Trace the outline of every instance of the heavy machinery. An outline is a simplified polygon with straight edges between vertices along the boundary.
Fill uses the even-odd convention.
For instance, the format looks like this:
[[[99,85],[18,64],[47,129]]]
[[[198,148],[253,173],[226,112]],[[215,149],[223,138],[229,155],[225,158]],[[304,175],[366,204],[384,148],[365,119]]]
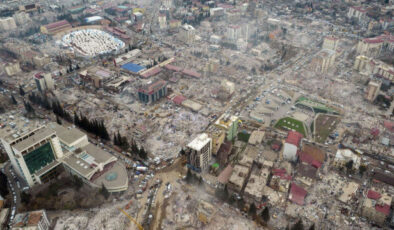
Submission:
[[[117,208],[125,215],[127,216],[125,217],[129,217],[127,218],[137,226],[139,230],[144,230],[142,226],[133,218],[125,211],[121,208]]]

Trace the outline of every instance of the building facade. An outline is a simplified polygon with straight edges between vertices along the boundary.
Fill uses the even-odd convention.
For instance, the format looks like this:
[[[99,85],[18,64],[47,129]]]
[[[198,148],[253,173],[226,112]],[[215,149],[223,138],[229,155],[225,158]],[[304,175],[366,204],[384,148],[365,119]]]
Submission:
[[[161,98],[166,96],[168,92],[167,89],[167,82],[163,80],[158,80],[139,89],[138,92],[138,97],[140,101],[140,102],[148,104],[149,103],[153,103]]]
[[[33,125],[27,127],[25,121],[21,120],[16,120],[12,122],[10,129],[5,130],[1,130],[1,141],[17,174],[26,181],[30,187],[47,182],[57,177],[58,173],[64,169],[72,174],[77,176],[88,185],[95,188],[100,188],[104,185],[109,192],[119,192],[127,190],[128,186],[128,178],[126,168],[122,163],[118,162],[116,157],[89,143],[87,135],[75,128],[70,127],[66,128],[55,123],[51,123],[45,126]]]
[[[50,228],[50,223],[45,211],[46,210],[40,210],[38,211],[34,211],[22,213],[18,213],[13,220],[11,230],[49,230]]]
[[[205,133],[203,133],[198,136],[191,142],[187,145],[186,151],[188,167],[194,170],[195,171],[200,172],[208,168],[212,155],[212,139]]]
[[[368,84],[368,86],[365,95],[365,99],[368,101],[373,102],[375,100],[379,93],[380,89],[382,83],[378,81],[375,81],[371,80]]]
[[[37,89],[41,92],[48,90],[53,90],[54,88],[54,83],[52,77],[50,73],[38,73],[34,75],[34,79],[36,83]]]
[[[10,17],[6,18],[4,18],[0,19],[0,30],[5,31],[7,31],[12,30],[17,28],[14,18]]]

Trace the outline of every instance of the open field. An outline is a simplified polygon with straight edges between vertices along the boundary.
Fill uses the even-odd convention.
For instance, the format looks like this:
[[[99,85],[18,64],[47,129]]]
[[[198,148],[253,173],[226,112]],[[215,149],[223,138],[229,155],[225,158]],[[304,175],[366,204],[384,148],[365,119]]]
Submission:
[[[293,118],[287,117],[281,119],[275,124],[275,128],[281,129],[284,130],[294,130],[304,135],[305,138],[307,135],[307,131],[304,124],[300,121]]]
[[[323,143],[326,139],[335,129],[340,120],[340,118],[336,116],[329,115],[323,114],[318,114],[315,119],[314,124],[314,129],[315,141],[320,142],[318,143]]]

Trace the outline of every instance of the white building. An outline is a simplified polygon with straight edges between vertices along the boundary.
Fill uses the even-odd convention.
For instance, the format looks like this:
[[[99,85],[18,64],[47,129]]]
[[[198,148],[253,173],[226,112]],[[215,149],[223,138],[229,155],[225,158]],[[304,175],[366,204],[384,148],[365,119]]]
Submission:
[[[242,37],[242,27],[239,25],[230,25],[227,27],[226,34],[226,38],[231,41],[236,41],[240,38]]]
[[[194,27],[190,25],[186,24],[182,26],[180,30],[180,39],[186,43],[191,43],[195,41],[196,35],[196,31]]]
[[[158,18],[160,29],[165,29],[167,28],[167,24],[166,15],[164,14],[160,14],[158,17]]]
[[[326,36],[323,42],[322,49],[334,50],[335,51],[337,50],[339,43],[339,39],[335,37],[331,36],[327,36],[327,38]]]
[[[46,214],[45,210],[41,210],[37,211],[34,211],[22,213],[18,213],[13,220],[12,225],[12,230],[46,230],[50,229],[50,223]]]
[[[85,183],[93,187],[100,188],[103,184],[109,192],[117,192],[126,190],[128,187],[128,181],[127,172],[124,165],[118,162],[116,157],[89,143],[86,134],[75,128],[66,128],[55,123],[51,123],[46,126],[38,125],[24,119],[15,119],[5,128],[1,129],[0,134],[1,141],[17,174],[25,180],[30,187],[47,182],[57,177],[62,168],[57,166],[62,166],[72,174],[76,175],[82,179]]]
[[[232,82],[225,79],[221,81],[221,86],[224,90],[230,94],[233,94],[235,90],[235,84]]]
[[[346,163],[350,162],[348,161],[353,161],[352,168],[354,169],[358,169],[360,165],[361,159],[359,156],[352,151],[348,149],[338,149],[334,159],[334,165],[337,167],[345,167]]]
[[[14,18],[10,17],[6,18],[1,18],[0,21],[0,30],[5,31],[12,30],[17,28]]]
[[[202,133],[191,142],[187,145],[186,153],[187,155],[188,161],[188,165],[193,169],[196,171],[201,171],[207,169],[212,156],[212,139],[206,133]]]

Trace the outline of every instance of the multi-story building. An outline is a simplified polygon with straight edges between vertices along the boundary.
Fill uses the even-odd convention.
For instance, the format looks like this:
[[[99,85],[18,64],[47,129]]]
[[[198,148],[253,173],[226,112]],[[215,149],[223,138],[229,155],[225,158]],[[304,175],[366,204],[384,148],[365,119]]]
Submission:
[[[38,211],[34,211],[22,213],[18,213],[13,220],[11,230],[46,230],[50,229],[50,223],[46,214],[45,210],[40,210]]]
[[[158,18],[160,29],[167,29],[167,20],[166,20],[167,18],[165,14],[159,14]]]
[[[379,94],[380,88],[382,84],[380,81],[375,81],[371,80],[368,84],[368,86],[365,95],[365,99],[371,102],[373,102]]]
[[[70,127],[66,128],[55,123],[51,123],[45,126],[21,119],[14,119],[7,127],[0,130],[0,139],[7,153],[13,167],[18,176],[24,179],[30,187],[50,181],[65,169],[74,175],[78,176],[87,184],[93,187],[99,188],[104,185],[109,192],[118,192],[126,190],[128,186],[128,181],[127,172],[124,165],[117,161],[116,157],[89,143],[86,134],[75,128]]]
[[[249,173],[249,167],[237,164],[238,165],[235,165],[232,171],[232,173],[229,180],[228,181],[227,187],[230,193],[231,194],[235,194],[233,193],[240,194],[241,191],[248,175]]]
[[[233,41],[234,42],[238,40],[238,38],[241,38],[242,36],[242,27],[239,25],[229,25],[227,28],[226,33],[226,37],[229,41]]]
[[[42,25],[40,29],[42,33],[52,35],[65,31],[66,31],[72,28],[71,24],[67,21],[66,20],[62,20],[57,22],[51,23],[43,26]]]
[[[108,69],[100,66],[92,66],[87,69],[80,72],[79,74],[81,78],[84,82],[92,84],[95,88],[102,88],[106,82],[110,81],[115,75],[115,73]]]
[[[22,71],[20,67],[19,61],[15,60],[14,61],[9,63],[4,67],[5,71],[8,76],[13,76]]]
[[[361,160],[361,158],[356,154],[352,151],[348,149],[338,149],[333,162],[333,165],[339,168],[345,167],[348,162],[350,161],[354,162],[352,164],[352,168],[355,170],[359,168]]]
[[[333,36],[329,36],[325,37],[325,38],[323,42],[322,49],[334,50],[335,51],[337,50],[339,43],[339,39]]]
[[[212,139],[205,133],[203,133],[198,136],[191,142],[187,145],[186,151],[188,167],[189,167],[195,171],[200,172],[203,170],[207,169],[212,156]]]
[[[260,203],[262,198],[263,193],[263,189],[266,185],[268,180],[269,174],[270,174],[268,169],[266,167],[259,171],[259,172],[254,174],[254,173],[251,174],[245,188],[243,197],[245,201],[249,203],[254,203],[257,207]]]
[[[359,73],[363,75],[368,76],[375,74],[378,74],[386,79],[387,79],[392,82],[394,82],[394,67],[388,64],[376,59],[367,57],[362,55],[358,55],[360,56],[357,56],[353,68],[359,71]]]
[[[226,132],[227,130],[227,140],[232,140],[236,137],[238,128],[239,120],[240,119],[236,116],[235,116],[228,114],[223,114],[215,123],[216,126],[225,130]]]
[[[34,79],[36,83],[37,89],[42,92],[46,90],[53,90],[54,88],[54,83],[52,77],[53,76],[49,73],[45,73],[45,74],[40,72],[34,75]]]
[[[289,131],[284,145],[283,154],[283,158],[286,160],[295,162],[297,159],[297,153],[299,149],[303,136],[302,134],[295,131]]]
[[[313,69],[317,72],[324,73],[328,72],[330,69],[334,64],[336,56],[336,52],[332,50],[326,49],[322,49],[312,60],[312,65]]]
[[[14,18],[10,17],[6,18],[1,18],[0,21],[0,30],[5,31],[12,30],[17,28]]]
[[[195,41],[196,33],[196,31],[194,27],[190,25],[186,24],[180,28],[180,38],[183,42],[187,43],[191,43]]]
[[[362,21],[366,19],[367,17],[367,10],[360,6],[351,6],[350,8],[349,6],[348,15],[347,13],[348,18],[355,18],[360,21]]]
[[[138,90],[138,94],[139,100],[143,103],[152,103],[167,95],[167,82],[163,80],[158,80],[154,82],[147,85],[143,87]]]
[[[37,56],[33,58],[33,62],[36,66],[41,67],[49,63],[50,63],[51,59],[47,54],[42,55],[38,56]]]

